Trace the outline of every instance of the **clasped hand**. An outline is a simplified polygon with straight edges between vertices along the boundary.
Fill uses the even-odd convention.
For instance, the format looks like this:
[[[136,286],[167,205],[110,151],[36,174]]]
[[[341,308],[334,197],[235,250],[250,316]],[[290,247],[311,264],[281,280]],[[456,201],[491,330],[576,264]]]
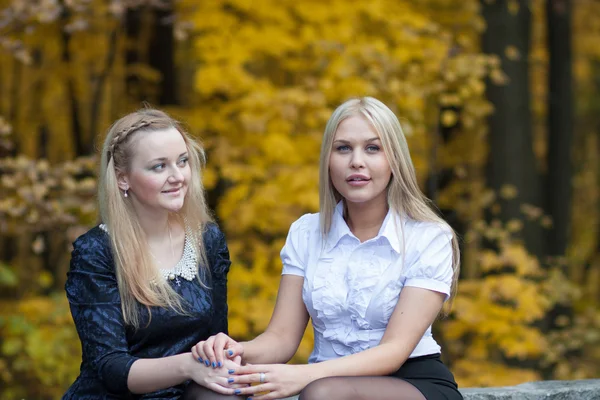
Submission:
[[[227,381],[229,386],[220,388],[228,392],[225,394],[252,396],[252,399],[263,400],[280,399],[298,394],[311,380],[304,369],[308,366],[302,365],[270,364],[258,365],[247,364],[243,366],[237,366],[229,367],[225,362],[243,357],[244,350],[242,345],[223,333],[219,333],[199,343],[192,348],[193,355],[206,366],[215,368],[224,367],[228,368],[229,377]],[[225,393],[221,390],[214,390],[220,393]]]

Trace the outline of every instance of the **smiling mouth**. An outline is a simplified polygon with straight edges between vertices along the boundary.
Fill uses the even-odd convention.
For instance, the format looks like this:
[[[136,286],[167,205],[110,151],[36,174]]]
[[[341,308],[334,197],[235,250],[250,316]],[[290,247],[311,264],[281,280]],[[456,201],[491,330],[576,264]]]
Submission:
[[[183,188],[176,188],[178,189],[174,189],[163,191],[161,192],[163,193],[175,193],[181,190]]]

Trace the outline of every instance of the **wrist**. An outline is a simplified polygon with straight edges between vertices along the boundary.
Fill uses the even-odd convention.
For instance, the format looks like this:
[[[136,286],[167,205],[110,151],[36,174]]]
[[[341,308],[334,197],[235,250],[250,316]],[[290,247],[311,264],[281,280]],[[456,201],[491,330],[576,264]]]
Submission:
[[[189,380],[193,379],[194,371],[199,367],[199,362],[194,358],[192,352],[187,352],[189,353],[185,353],[178,355],[181,357],[181,361],[179,364],[179,370],[181,375],[185,380]]]
[[[252,342],[253,341],[248,341],[246,342],[238,342],[238,344],[241,348],[241,352],[239,354],[240,358],[241,356],[240,364],[242,365],[246,365],[249,360],[247,360],[248,356],[252,357],[251,356],[249,352],[248,354],[248,344]],[[253,360],[249,362],[252,362],[256,360]]]
[[[319,379],[327,377],[322,368],[320,368],[319,363],[314,363],[310,364],[300,365],[301,369],[301,375],[306,377],[308,381],[307,384]]]

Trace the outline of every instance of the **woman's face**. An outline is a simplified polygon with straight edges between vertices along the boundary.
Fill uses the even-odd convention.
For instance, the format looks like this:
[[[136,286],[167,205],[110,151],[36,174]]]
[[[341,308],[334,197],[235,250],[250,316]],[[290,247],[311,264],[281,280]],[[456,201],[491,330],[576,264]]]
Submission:
[[[188,161],[188,151],[184,140],[180,132],[175,127],[151,132],[139,132],[130,144],[131,148],[131,157],[128,171],[119,176],[119,185],[122,190],[128,189],[128,194],[138,215],[150,215],[163,212],[178,212],[183,206],[186,193],[191,177],[191,171]]]
[[[355,204],[363,206],[387,204],[387,187],[392,175],[390,166],[384,151],[378,134],[369,122],[360,116],[351,116],[340,123],[334,137],[329,163],[330,178],[334,187],[345,200],[347,205]]]

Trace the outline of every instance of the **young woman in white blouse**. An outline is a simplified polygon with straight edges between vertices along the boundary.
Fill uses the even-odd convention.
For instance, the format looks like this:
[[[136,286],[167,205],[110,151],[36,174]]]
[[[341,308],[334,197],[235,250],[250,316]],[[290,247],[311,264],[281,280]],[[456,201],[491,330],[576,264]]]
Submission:
[[[455,233],[428,205],[429,201],[420,191],[406,141],[398,120],[390,109],[373,97],[348,100],[337,108],[327,124],[322,144],[320,167],[320,213],[304,215],[292,225],[285,246],[282,250],[283,272],[274,313],[266,331],[252,341],[239,343],[224,334],[219,334],[197,344],[192,351],[196,357],[218,363],[239,355],[247,365],[229,371],[231,383],[256,385],[231,390],[231,394],[250,396],[254,399],[279,399],[300,393],[300,400],[395,399],[414,400],[462,399],[452,375],[440,360],[440,347],[432,337],[431,328],[443,305],[454,294],[459,271],[459,253]],[[298,347],[310,317],[314,328],[314,348],[307,365],[286,365]]]

